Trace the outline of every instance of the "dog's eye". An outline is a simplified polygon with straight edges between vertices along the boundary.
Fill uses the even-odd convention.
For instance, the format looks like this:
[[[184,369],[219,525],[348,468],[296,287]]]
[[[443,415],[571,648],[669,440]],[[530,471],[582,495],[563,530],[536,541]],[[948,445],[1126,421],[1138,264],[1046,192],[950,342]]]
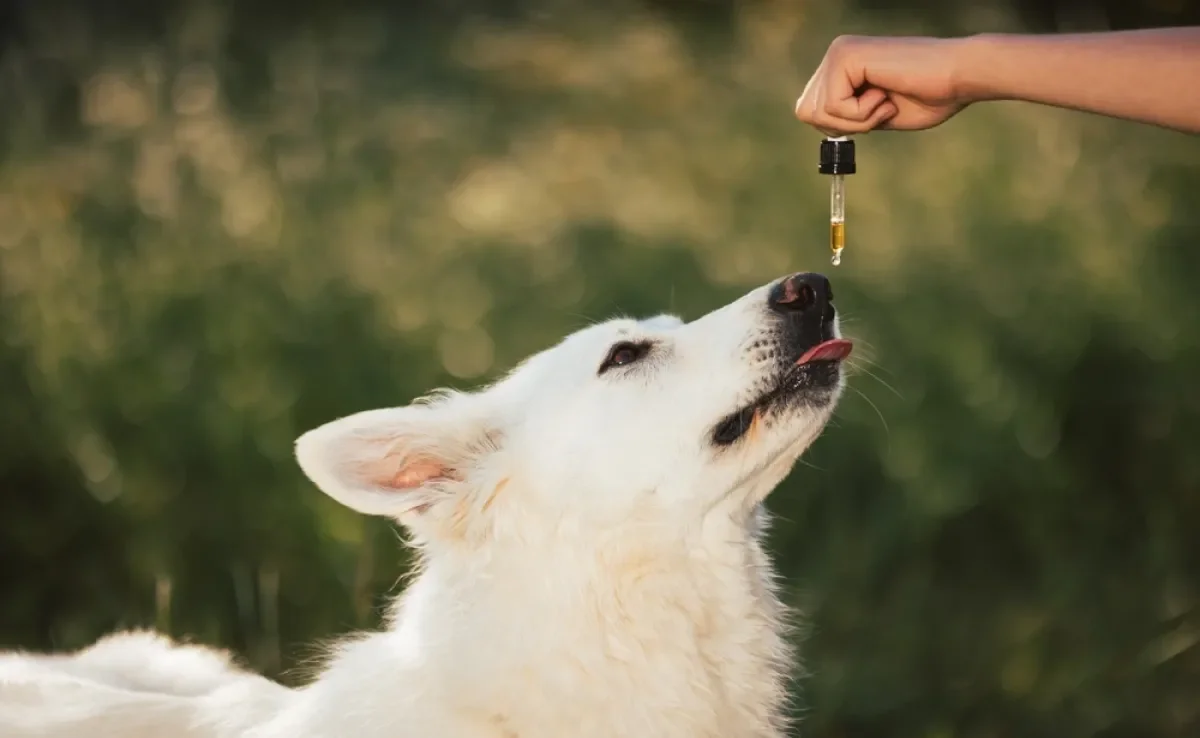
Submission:
[[[602,374],[611,368],[629,365],[643,358],[650,350],[652,344],[645,342],[636,343],[632,342],[619,342],[614,344],[598,370],[598,374]]]

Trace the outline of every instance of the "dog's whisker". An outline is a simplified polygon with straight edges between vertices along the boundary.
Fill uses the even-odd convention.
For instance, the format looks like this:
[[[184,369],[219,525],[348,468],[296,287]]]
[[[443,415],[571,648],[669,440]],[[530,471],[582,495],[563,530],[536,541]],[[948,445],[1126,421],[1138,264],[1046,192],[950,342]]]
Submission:
[[[855,370],[874,380],[893,393],[899,399],[904,400],[903,395],[896,388],[869,369],[865,367],[854,365]]]
[[[890,435],[890,429],[884,416],[876,404],[871,400],[869,396],[857,388],[853,387],[848,387],[864,400],[872,409],[878,417],[885,431],[885,435]]]

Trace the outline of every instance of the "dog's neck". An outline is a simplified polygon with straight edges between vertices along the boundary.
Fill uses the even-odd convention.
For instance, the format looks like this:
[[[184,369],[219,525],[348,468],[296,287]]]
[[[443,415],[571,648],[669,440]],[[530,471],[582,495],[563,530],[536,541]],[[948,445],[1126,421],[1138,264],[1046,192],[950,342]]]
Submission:
[[[770,736],[779,728],[790,665],[783,609],[774,592],[772,575],[755,526],[727,515],[684,535],[646,535],[646,531],[599,536],[586,546],[577,538],[570,545],[502,550],[475,567],[433,559],[397,606],[392,634],[422,642],[432,651],[421,668],[423,682],[455,689],[454,698],[524,738],[555,714],[577,725],[558,734],[593,735],[593,729],[579,726],[593,720],[595,735]],[[630,720],[629,704],[639,704],[637,723],[607,724],[606,718]],[[531,705],[530,694],[540,694],[541,706]]]
[[[496,546],[488,558],[435,554],[399,600],[386,631],[345,643],[337,650],[324,673],[259,738],[338,735],[372,738],[424,735],[463,738],[610,738],[617,735],[665,738],[778,738],[785,734],[784,718],[792,663],[783,607],[775,594],[773,576],[761,544],[761,522],[726,514],[684,535],[611,535],[554,546],[549,540],[518,546]]]

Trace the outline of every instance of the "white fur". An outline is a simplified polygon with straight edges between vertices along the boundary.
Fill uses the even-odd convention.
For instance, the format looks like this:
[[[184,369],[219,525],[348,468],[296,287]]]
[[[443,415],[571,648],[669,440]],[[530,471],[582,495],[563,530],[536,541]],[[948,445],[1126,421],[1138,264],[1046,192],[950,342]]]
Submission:
[[[153,633],[131,632],[111,636],[82,651],[63,655],[13,653],[0,655],[0,736],[7,738],[163,738],[244,734],[274,714],[287,690],[259,676],[240,670],[226,653],[210,648],[175,643]]]
[[[15,655],[0,657],[0,736],[37,737],[370,738],[770,738],[785,734],[788,680],[794,668],[782,607],[762,545],[765,514],[760,504],[823,428],[841,392],[841,377],[821,398],[765,415],[734,445],[718,449],[711,440],[715,423],[760,395],[788,367],[778,359],[777,317],[765,307],[768,285],[688,325],[668,316],[644,321],[616,320],[582,329],[479,393],[443,393],[410,406],[359,413],[305,433],[295,445],[302,470],[328,495],[364,513],[390,516],[403,524],[424,559],[420,573],[396,603],[385,630],[351,638],[336,649],[315,682],[292,691],[234,669],[226,657],[143,634],[119,635],[79,654],[62,657]],[[645,360],[599,375],[597,370],[612,344],[622,338],[656,343]]]

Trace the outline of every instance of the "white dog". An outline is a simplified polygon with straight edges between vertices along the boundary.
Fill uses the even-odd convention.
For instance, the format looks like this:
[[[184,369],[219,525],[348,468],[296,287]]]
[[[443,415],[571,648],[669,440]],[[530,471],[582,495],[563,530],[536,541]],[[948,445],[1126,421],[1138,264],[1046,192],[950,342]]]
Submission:
[[[336,648],[317,680],[293,691],[237,669],[223,656],[143,634],[123,634],[71,656],[10,655],[0,660],[0,736],[281,738],[769,738],[785,734],[789,677],[794,669],[785,616],[761,540],[765,521],[761,503],[825,426],[843,389],[842,364],[852,345],[839,337],[829,281],[817,274],[796,274],[769,284],[689,324],[672,317],[612,321],[588,327],[523,363],[507,377],[478,393],[445,392],[406,407],[361,412],[304,434],[295,445],[302,470],[327,494],[358,511],[399,520],[422,555],[421,572],[396,604],[386,631],[357,636]]]

